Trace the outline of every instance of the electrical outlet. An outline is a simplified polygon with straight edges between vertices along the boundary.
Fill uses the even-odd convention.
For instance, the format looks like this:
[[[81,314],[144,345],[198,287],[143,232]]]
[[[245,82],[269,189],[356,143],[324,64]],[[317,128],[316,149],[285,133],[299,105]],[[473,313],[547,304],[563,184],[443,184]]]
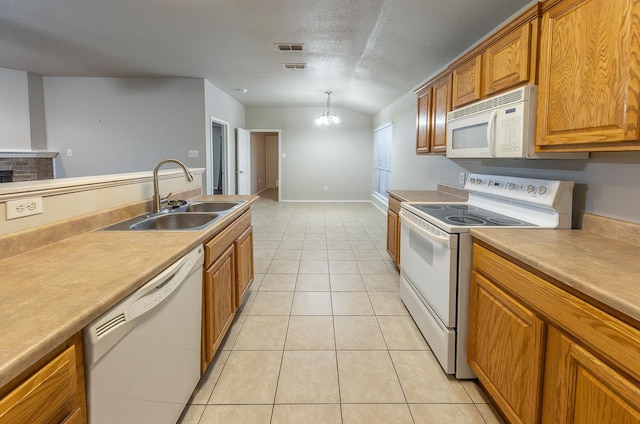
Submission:
[[[43,213],[43,204],[42,197],[35,197],[33,198],[27,198],[15,200],[10,200],[6,202],[6,218],[7,220],[29,216]]]
[[[328,186],[324,186],[324,191],[328,191],[329,189],[329,187]]]
[[[459,177],[459,183],[463,185],[464,185],[466,180],[465,177],[465,172],[460,172]]]
[[[73,154],[72,149],[67,149],[66,153],[68,157],[71,157]]]
[[[197,150],[189,150],[188,153],[188,157],[195,158],[199,157],[199,151]]]

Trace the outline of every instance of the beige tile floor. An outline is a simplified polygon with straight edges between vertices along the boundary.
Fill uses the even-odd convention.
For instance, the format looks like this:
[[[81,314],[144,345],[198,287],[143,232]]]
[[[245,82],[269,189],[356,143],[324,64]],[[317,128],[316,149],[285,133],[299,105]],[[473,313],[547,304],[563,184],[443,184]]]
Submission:
[[[181,419],[180,424],[321,424],[499,423],[503,422],[475,381],[459,381],[444,374],[399,298],[398,273],[385,251],[386,216],[369,203],[276,203],[272,193],[265,192],[253,208],[255,255],[255,279],[248,298],[239,311],[214,361],[196,389]]]

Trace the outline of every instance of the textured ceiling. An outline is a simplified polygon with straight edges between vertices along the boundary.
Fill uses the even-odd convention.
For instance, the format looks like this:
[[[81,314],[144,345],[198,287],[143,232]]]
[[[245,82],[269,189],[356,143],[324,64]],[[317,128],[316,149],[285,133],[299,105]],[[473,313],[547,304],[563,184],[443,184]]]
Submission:
[[[19,69],[46,75],[69,76],[173,76],[206,78],[246,106],[293,105],[325,105],[325,90],[332,90],[332,105],[374,114],[400,97],[507,18],[528,4],[529,0],[179,0],[0,0],[0,67]],[[304,52],[279,52],[274,43],[304,43]],[[306,70],[284,70],[284,62],[307,62]],[[244,95],[234,89],[247,88]]]

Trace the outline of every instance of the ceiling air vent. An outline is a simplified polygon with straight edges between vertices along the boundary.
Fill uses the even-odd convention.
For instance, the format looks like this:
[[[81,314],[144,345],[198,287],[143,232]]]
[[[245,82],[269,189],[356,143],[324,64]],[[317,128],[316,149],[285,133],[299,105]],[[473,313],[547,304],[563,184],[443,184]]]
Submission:
[[[283,63],[283,67],[286,69],[306,69],[306,63]]]
[[[276,43],[276,48],[280,51],[303,51],[304,44],[302,43]]]

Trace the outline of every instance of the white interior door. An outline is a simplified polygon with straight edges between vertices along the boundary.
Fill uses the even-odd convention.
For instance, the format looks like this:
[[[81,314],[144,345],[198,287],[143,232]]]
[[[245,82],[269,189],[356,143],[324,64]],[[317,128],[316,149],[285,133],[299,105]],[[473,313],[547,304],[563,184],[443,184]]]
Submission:
[[[237,194],[246,195],[251,194],[250,155],[250,133],[248,130],[237,128],[236,147],[236,157],[237,165],[236,169],[237,177]]]

